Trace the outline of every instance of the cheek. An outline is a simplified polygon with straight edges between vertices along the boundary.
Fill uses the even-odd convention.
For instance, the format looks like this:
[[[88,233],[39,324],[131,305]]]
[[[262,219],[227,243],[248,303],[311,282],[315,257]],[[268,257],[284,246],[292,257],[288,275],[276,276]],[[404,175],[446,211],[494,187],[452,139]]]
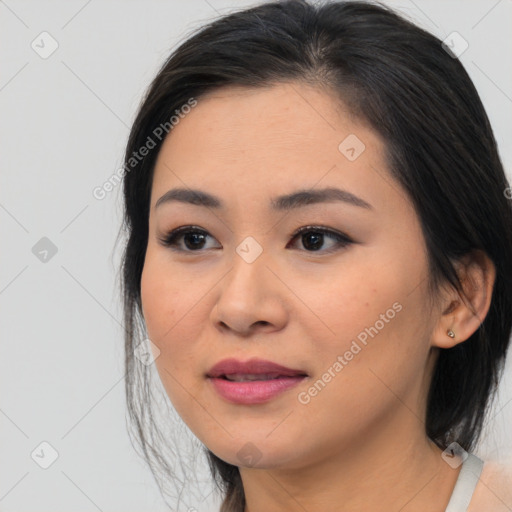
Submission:
[[[414,395],[418,379],[423,370],[428,349],[424,332],[422,289],[412,294],[407,276],[412,275],[396,264],[394,269],[389,266],[375,267],[370,281],[367,272],[358,271],[329,284],[320,295],[318,291],[315,300],[312,296],[311,309],[319,312],[320,320],[311,314],[308,331],[316,372],[315,379],[300,390],[298,411],[307,429],[313,417],[317,423],[322,423],[326,437],[356,436],[364,426],[373,424],[377,419],[403,401],[411,407],[415,407]]]
[[[298,295],[303,299],[304,306],[300,305],[297,311],[301,315],[300,322],[308,321],[308,329],[314,338],[323,339],[315,344],[329,351],[336,348],[343,349],[349,345],[351,340],[361,334],[360,339],[364,340],[365,329],[369,328],[378,322],[379,331],[391,324],[386,320],[395,318],[399,306],[393,305],[405,296],[404,277],[382,261],[360,261],[352,263],[348,258],[344,261],[346,269],[341,268],[313,276],[309,274],[293,278]],[[385,318],[381,319],[383,313]]]
[[[316,316],[308,312],[303,318],[308,318],[308,338],[313,342],[318,363],[317,370],[329,381],[329,376],[324,373],[330,371],[336,374],[336,384],[329,385],[333,394],[325,393],[325,398],[329,397],[336,400],[336,389],[343,390],[353,387],[356,382],[373,382],[378,385],[378,376],[390,386],[404,392],[424,365],[428,350],[428,330],[425,317],[425,284],[415,287],[412,283],[420,284],[425,264],[422,258],[412,259],[401,257],[395,252],[387,257],[384,251],[379,254],[379,259],[360,260],[353,264],[346,260],[350,272],[331,273],[331,279],[313,280],[310,275],[303,279],[303,292],[310,310],[316,312]],[[359,386],[356,394],[364,394],[365,387]]]
[[[189,328],[195,325],[191,319],[195,318],[197,308],[208,289],[207,284],[201,285],[201,280],[195,279],[169,263],[165,256],[149,249],[148,250],[141,278],[141,300],[143,313],[149,336],[161,349],[165,349],[169,339],[176,338],[176,333],[185,324]]]
[[[202,370],[198,346],[205,323],[205,316],[209,307],[208,294],[211,284],[197,279],[171,266],[168,261],[163,261],[148,251],[141,279],[141,302],[148,338],[160,349],[160,355],[156,358],[155,363],[168,394],[173,402],[180,398],[179,393],[180,386],[185,386],[191,392],[197,382],[197,377]]]
[[[144,319],[150,339],[161,348],[163,338],[166,330],[170,329],[172,325],[172,321],[176,314],[176,305],[173,298],[175,294],[170,290],[165,277],[165,271],[152,261],[150,255],[147,255],[141,278],[141,301]]]

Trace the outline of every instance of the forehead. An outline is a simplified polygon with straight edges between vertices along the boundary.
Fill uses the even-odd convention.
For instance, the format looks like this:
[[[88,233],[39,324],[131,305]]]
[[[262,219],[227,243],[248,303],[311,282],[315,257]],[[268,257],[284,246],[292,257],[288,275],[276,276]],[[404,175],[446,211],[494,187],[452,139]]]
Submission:
[[[180,119],[163,143],[156,164],[153,185],[152,204],[172,186],[214,189],[218,195],[233,193],[242,196],[260,192],[260,198],[286,192],[291,188],[311,188],[316,185],[352,187],[354,193],[375,181],[375,171],[383,173],[385,165],[384,148],[382,141],[374,131],[352,116],[347,108],[332,94],[325,90],[298,83],[285,83],[260,88],[228,87],[213,91],[197,99],[197,105]]]
[[[377,136],[359,120],[354,117],[342,101],[327,89],[321,89],[299,83],[280,83],[270,86],[251,88],[236,86],[225,87],[210,92],[200,97],[196,107],[181,119],[168,138],[170,146],[187,143],[193,137],[195,143],[200,143],[199,138],[216,143],[219,149],[223,147],[235,149],[243,142],[246,146],[238,148],[242,151],[249,149],[262,142],[272,142],[270,150],[279,144],[283,150],[290,147],[297,152],[306,140],[324,140],[323,150],[332,142],[336,143],[341,135],[348,129],[371,133],[373,139],[377,140]],[[177,139],[173,145],[172,138]]]

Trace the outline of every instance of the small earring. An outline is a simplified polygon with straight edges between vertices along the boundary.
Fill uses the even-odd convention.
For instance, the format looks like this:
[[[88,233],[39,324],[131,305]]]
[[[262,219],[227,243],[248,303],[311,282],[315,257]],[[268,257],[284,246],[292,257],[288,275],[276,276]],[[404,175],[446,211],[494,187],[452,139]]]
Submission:
[[[455,332],[454,334],[453,330],[450,329],[447,331],[447,335],[452,338],[456,337],[455,336]]]

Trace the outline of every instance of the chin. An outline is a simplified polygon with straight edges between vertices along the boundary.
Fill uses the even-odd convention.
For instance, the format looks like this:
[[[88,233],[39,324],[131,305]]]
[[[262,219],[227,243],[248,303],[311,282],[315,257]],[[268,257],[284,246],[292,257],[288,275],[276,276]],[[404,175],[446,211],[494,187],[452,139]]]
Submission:
[[[273,444],[265,435],[258,436],[258,434],[251,437],[245,435],[243,439],[234,440],[230,438],[226,445],[219,446],[218,444],[206,446],[218,457],[230,464],[243,468],[271,469],[275,468],[290,467],[297,463],[297,458],[298,454],[297,449],[298,442],[289,442],[286,446]]]

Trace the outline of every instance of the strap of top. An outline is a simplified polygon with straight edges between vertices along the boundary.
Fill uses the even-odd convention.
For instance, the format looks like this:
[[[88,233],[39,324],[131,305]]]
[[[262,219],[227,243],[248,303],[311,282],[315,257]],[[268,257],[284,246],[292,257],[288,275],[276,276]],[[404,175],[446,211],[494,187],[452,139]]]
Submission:
[[[468,454],[468,456],[463,463],[451,497],[446,509],[445,512],[466,512],[481,474],[484,463],[480,458],[472,454]]]

